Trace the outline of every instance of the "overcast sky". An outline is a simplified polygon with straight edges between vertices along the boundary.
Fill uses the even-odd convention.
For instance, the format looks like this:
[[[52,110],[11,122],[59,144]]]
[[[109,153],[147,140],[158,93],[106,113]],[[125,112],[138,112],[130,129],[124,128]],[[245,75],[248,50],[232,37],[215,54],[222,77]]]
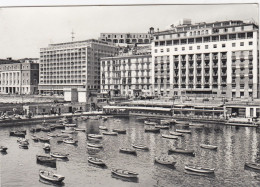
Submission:
[[[252,19],[259,23],[258,6],[255,4],[244,4],[236,5],[175,5],[131,6],[105,6],[63,7],[44,7],[22,8],[0,8],[0,58],[4,58],[11,57],[15,59],[29,57],[39,57],[39,48],[46,47],[51,43],[66,42],[71,41],[71,31],[75,31],[75,40],[82,40],[94,38],[98,38],[101,32],[148,32],[150,27],[158,28],[162,30],[166,29],[169,25],[173,24],[182,18],[191,18],[193,23],[200,22],[209,22],[235,19],[244,20]]]

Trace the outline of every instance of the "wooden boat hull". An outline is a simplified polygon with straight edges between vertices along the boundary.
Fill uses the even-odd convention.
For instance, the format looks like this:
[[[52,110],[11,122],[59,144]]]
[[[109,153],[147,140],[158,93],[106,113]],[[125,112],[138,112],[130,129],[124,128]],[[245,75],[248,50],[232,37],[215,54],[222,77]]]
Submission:
[[[216,150],[217,150],[218,147],[213,145],[201,144],[200,147],[205,149]]]
[[[195,156],[194,150],[179,149],[169,149],[169,153],[176,153],[185,154],[193,156]]]
[[[160,133],[160,129],[159,128],[155,128],[153,129],[145,129],[145,132],[158,133]]]
[[[96,165],[102,166],[106,166],[106,165],[101,159],[97,159],[92,157],[89,157],[88,160],[88,162]]]
[[[111,173],[118,176],[128,178],[137,178],[138,176],[138,174],[137,173],[125,170],[123,170],[111,169]],[[121,171],[125,171],[126,172],[121,172]]]
[[[120,148],[119,152],[127,154],[137,155],[136,150],[132,149],[131,150],[129,149]]]
[[[171,131],[169,132],[171,135],[178,136],[185,136],[183,134],[178,132]]]
[[[96,134],[88,134],[87,136],[91,138],[103,139],[102,138],[104,137],[102,135]]]
[[[56,158],[54,158],[47,156],[41,156],[37,155],[36,158],[37,158],[37,162],[46,163],[52,164],[56,164]]]
[[[112,131],[117,133],[120,134],[126,134],[126,130],[120,129],[113,129]]]
[[[119,134],[115,132],[102,132],[103,135],[113,136],[117,136]]]
[[[149,149],[147,146],[143,145],[132,145],[133,148],[134,146],[134,148],[148,151]]]
[[[172,139],[178,139],[178,136],[171,135],[167,135],[163,134],[161,135],[163,138]]]
[[[191,134],[191,131],[189,130],[176,129],[176,132],[183,133]]]
[[[66,159],[68,156],[68,154],[62,154],[50,153],[50,154],[52,157],[57,158]]]
[[[170,127],[169,126],[165,126],[161,125],[162,126],[155,126],[155,128],[164,129],[169,129]]]
[[[0,146],[0,152],[6,152],[8,148],[3,146]]]
[[[39,175],[40,177],[45,180],[56,183],[61,183],[65,178],[65,177],[55,174],[54,175],[58,177],[55,177],[45,175],[41,170],[39,173]]]
[[[99,144],[93,144],[87,143],[87,146],[97,148],[103,148],[103,145]]]
[[[185,166],[185,169],[189,171],[200,173],[209,174],[213,174],[214,173],[214,169],[205,168],[197,167]]]
[[[245,166],[253,169],[258,170],[260,171],[260,164],[259,163],[248,162],[244,164],[246,165]]]
[[[155,161],[154,159],[155,163],[156,163],[167,166],[174,167],[176,163],[177,162],[167,160],[163,160],[157,157],[155,157]]]

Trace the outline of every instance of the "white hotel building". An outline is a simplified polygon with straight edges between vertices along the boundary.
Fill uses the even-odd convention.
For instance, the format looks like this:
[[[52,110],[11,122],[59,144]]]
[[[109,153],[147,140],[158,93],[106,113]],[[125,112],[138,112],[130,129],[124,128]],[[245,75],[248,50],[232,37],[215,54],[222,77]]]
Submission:
[[[155,95],[181,95],[201,97],[209,97],[207,96],[234,98],[249,98],[247,97],[259,98],[260,94],[259,71],[260,73],[258,43],[258,25],[237,20],[227,21],[208,23],[189,24],[173,27],[169,30],[154,33],[154,41],[152,44],[152,85],[154,85],[153,91]]]

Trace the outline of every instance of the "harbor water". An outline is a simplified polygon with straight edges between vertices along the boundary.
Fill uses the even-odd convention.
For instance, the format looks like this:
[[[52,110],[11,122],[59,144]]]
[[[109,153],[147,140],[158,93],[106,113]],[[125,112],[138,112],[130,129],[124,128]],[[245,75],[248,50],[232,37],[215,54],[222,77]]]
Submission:
[[[160,186],[164,187],[171,186],[236,186],[260,186],[260,173],[244,167],[246,161],[260,162],[260,130],[255,128],[245,127],[235,127],[212,124],[207,124],[203,127],[185,127],[191,130],[191,134],[186,134],[182,137],[176,140],[162,138],[161,134],[169,134],[169,130],[161,130],[160,134],[144,133],[145,124],[133,117],[130,118],[110,118],[106,121],[89,119],[86,121],[78,120],[72,122],[78,124],[78,128],[84,128],[87,132],[79,132],[72,136],[79,141],[76,146],[57,142],[58,138],[54,137],[50,142],[52,152],[69,153],[68,160],[58,160],[56,169],[46,166],[37,164],[36,159],[36,155],[46,155],[43,149],[44,143],[39,142],[35,142],[31,139],[32,135],[28,130],[36,125],[27,125],[16,127],[4,127],[0,128],[0,145],[8,146],[7,154],[1,153],[0,155],[1,187],[28,187],[30,186],[37,187],[55,185],[39,179],[39,169],[45,169],[63,175],[65,179],[62,185],[70,187],[101,186],[107,187],[135,186],[155,187]],[[115,128],[126,129],[126,134],[120,134],[117,136],[103,136],[101,142],[104,148],[100,150],[89,150],[87,147],[87,138],[86,134],[101,133],[99,129],[100,125],[105,126],[110,130]],[[184,155],[180,154],[170,154],[169,157],[176,161],[175,169],[154,163],[155,156],[168,155],[168,150],[175,147],[180,147],[195,150],[195,156]],[[195,175],[185,172],[184,165],[189,165],[200,166],[210,168],[215,168],[215,174],[210,176],[204,175]],[[26,138],[29,139],[29,149],[20,149],[17,142],[18,138],[9,136],[10,131],[21,129],[27,130]],[[118,168],[136,172],[138,173],[138,180],[133,181],[111,175],[111,168]],[[136,155],[124,154],[119,152],[119,147],[131,148],[133,144],[144,144],[149,147],[149,151],[138,150]],[[102,168],[88,163],[88,155],[102,159],[106,164],[108,168]],[[202,149],[199,145],[203,143],[219,146],[217,150]],[[183,126],[172,125],[170,131],[183,128]],[[36,132],[35,135],[40,136],[47,136],[47,132]],[[60,133],[61,130],[57,129],[51,133]]]

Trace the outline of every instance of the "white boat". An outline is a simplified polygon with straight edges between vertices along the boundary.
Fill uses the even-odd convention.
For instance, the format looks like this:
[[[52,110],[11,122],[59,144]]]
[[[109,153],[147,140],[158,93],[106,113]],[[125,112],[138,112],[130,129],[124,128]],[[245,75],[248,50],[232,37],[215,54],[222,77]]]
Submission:
[[[196,128],[200,128],[204,127],[204,124],[198,124],[190,123],[189,126],[192,127]]]
[[[78,125],[76,124],[64,124],[65,127],[76,127]]]
[[[92,157],[88,157],[88,162],[92,163],[93,164],[101,166],[105,166],[106,164],[100,159]]]
[[[75,131],[79,131],[84,132],[86,131],[86,129],[80,128],[75,128]]]
[[[214,173],[215,169],[213,168],[204,168],[197,166],[185,166],[185,169],[189,171],[201,173],[210,174]]]
[[[64,154],[56,152],[52,152],[54,153],[50,153],[51,156],[56,158],[60,158],[64,159],[68,157],[69,154]]]
[[[191,130],[177,129],[176,128],[176,132],[182,133],[186,133],[191,134]]]
[[[72,134],[75,133],[75,130],[63,130],[60,132],[68,134]]]
[[[215,150],[219,147],[217,146],[206,144],[200,144],[200,147],[207,149]]]
[[[155,125],[155,128],[164,129],[169,129],[171,127],[164,125]]]
[[[178,153],[190,155],[194,156],[195,155],[194,150],[190,150],[181,148],[172,148],[168,150],[170,151],[168,152],[177,153]]]
[[[163,138],[172,139],[178,139],[178,136],[172,135],[163,134],[161,135]]]
[[[103,145],[101,144],[96,144],[88,143],[86,144],[90,147],[101,148],[103,148]]]
[[[88,134],[87,136],[90,138],[94,138],[101,139],[103,138],[103,135],[97,134]]]
[[[123,153],[136,155],[137,153],[135,149],[129,148],[120,148],[119,151]]]
[[[158,124],[155,122],[148,121],[144,121],[144,124],[149,125],[153,125],[154,126]]]
[[[245,165],[246,166],[250,168],[252,168],[256,170],[260,170],[260,163],[252,162],[246,162]]]
[[[63,142],[67,144],[76,144],[77,142],[78,141],[70,138],[67,139],[64,139]]]
[[[138,144],[134,144],[131,146],[137,149],[145,150],[149,150],[149,149],[146,145]]]
[[[138,173],[126,170],[120,169],[116,169],[112,168],[111,171],[111,173],[122,177],[131,178],[136,178],[138,177]]]
[[[173,131],[169,131],[170,134],[176,136],[185,136],[181,133]]]
[[[108,130],[108,128],[104,126],[99,126],[99,129],[102,130]]]
[[[180,125],[187,126],[189,125],[189,123],[184,121],[176,121],[176,123],[175,121],[176,125]]]
[[[58,174],[54,174],[54,173],[50,171],[44,170],[41,169],[39,172],[39,176],[44,179],[52,182],[59,182],[59,183],[63,181],[65,178],[64,176]]]
[[[119,134],[116,132],[102,132],[103,136],[104,135],[117,136]]]
[[[173,166],[177,163],[168,157],[166,157],[160,156],[162,157],[155,157],[155,163],[157,163],[168,166]]]

